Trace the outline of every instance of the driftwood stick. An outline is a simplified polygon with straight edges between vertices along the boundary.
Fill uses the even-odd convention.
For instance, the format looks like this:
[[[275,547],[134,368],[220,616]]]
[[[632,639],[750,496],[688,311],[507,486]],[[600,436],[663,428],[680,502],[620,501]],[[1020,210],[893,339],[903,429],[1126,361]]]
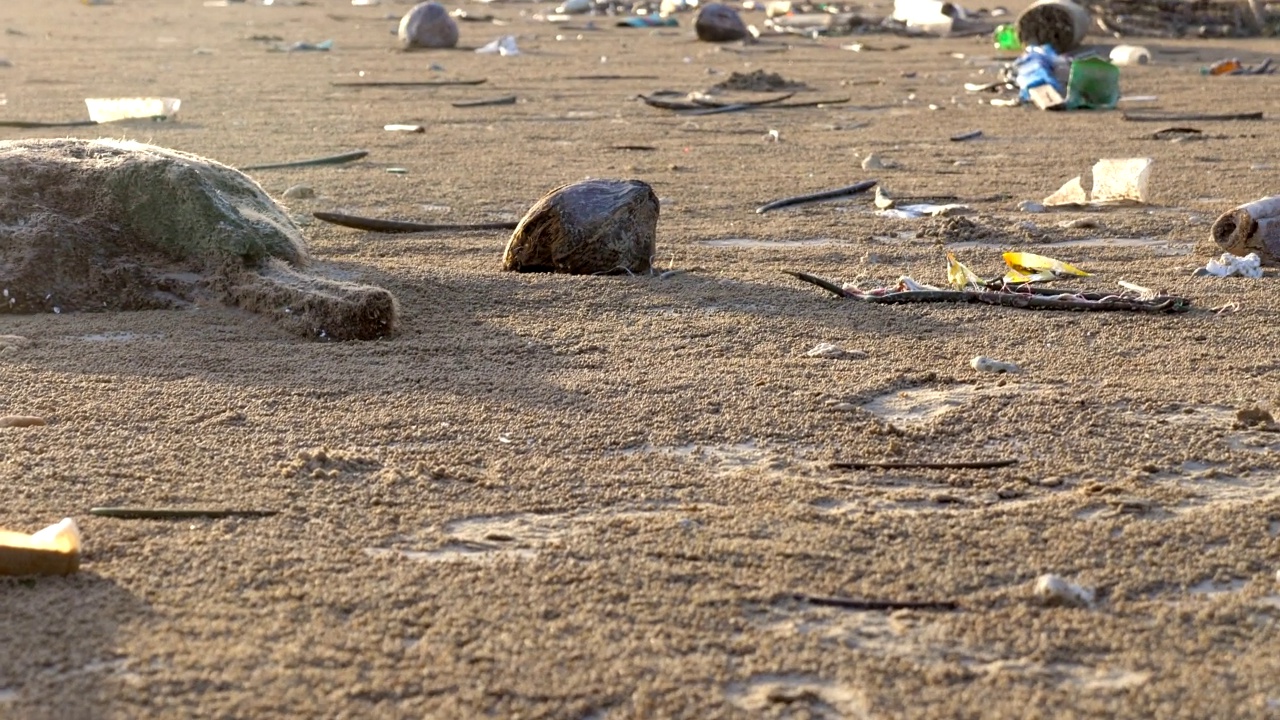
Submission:
[[[760,106],[743,103],[732,104],[713,106],[701,106],[685,111],[678,113],[683,116],[700,116],[729,113],[750,110]]]
[[[355,161],[366,157],[370,152],[363,150],[334,155],[297,161],[254,165],[241,167],[240,171],[250,171],[272,169],[283,169],[343,164]]]
[[[811,274],[795,271],[782,271],[785,273],[803,281],[813,284],[826,290],[840,297],[849,297],[850,293],[840,286],[832,282]]]
[[[796,94],[793,92],[778,96],[761,100],[753,101],[744,101],[729,103],[720,102],[708,97],[701,96],[691,99],[694,104],[705,107],[724,107],[741,105],[751,107],[764,106],[779,103],[792,97]]]
[[[878,181],[873,179],[848,186],[831,190],[779,199],[765,204],[756,209],[757,213],[762,214],[773,210],[796,205],[840,199],[863,193],[874,187]]]
[[[897,291],[884,288],[871,291],[861,291],[845,289],[835,283],[807,273],[784,271],[791,276],[822,288],[838,296],[869,303],[890,304],[945,302],[979,303],[1020,308],[1063,310],[1163,312],[1184,312],[1191,308],[1192,300],[1179,296],[1161,295],[1148,299],[1140,299],[1117,294],[1062,290],[1024,285],[996,287],[994,283],[986,290],[950,290],[942,289]]]
[[[1146,113],[1124,113],[1122,117],[1125,121],[1144,122],[1183,122],[1264,120],[1264,113],[1260,112],[1229,114],[1164,113],[1148,112]]]
[[[387,87],[391,88],[402,87],[408,88],[413,87],[465,86],[472,86],[487,83],[487,77],[473,80],[446,80],[424,81],[350,81],[332,82],[330,86],[339,87]]]
[[[714,114],[720,112],[730,112],[779,103],[794,96],[795,92],[763,100],[723,103],[707,98],[672,100],[668,100],[653,96],[639,95],[638,97],[646,104],[656,108],[677,111],[691,111],[687,114]]]
[[[94,507],[89,510],[90,515],[122,519],[182,519],[205,518],[228,518],[232,517],[251,518],[270,517],[280,513],[275,510],[250,510],[191,508],[153,508],[131,507]]]
[[[827,105],[838,105],[845,104],[851,101],[852,97],[846,97],[834,99],[822,99],[810,101],[792,102],[781,103],[771,106],[777,108],[784,108],[788,109],[799,108],[815,107]]]
[[[663,77],[655,75],[621,75],[597,74],[595,75],[586,75],[568,76],[563,79],[570,80],[593,81],[630,80],[659,80]]]
[[[797,593],[792,596],[795,600],[813,605],[860,611],[887,611],[904,609],[942,611],[954,611],[960,609],[958,603],[951,601],[874,600],[810,595],[801,593]]]
[[[882,295],[867,295],[852,293],[846,296],[859,301],[882,304],[892,304],[926,302],[966,302],[1032,309],[1107,311],[1123,310],[1145,312],[1182,312],[1190,309],[1191,299],[1172,296],[1158,296],[1150,300],[1127,299],[1116,295],[1099,297],[1088,297],[1097,294],[1075,293],[1058,293],[1050,295],[1043,292],[1027,293],[1012,291],[972,291],[933,290],[929,291],[906,291],[889,293]]]
[[[481,230],[512,230],[517,226],[518,222],[505,222],[462,224],[427,224],[415,222],[387,220],[325,212],[316,212],[312,215],[321,221],[346,227],[374,232],[389,233],[404,233]]]
[[[838,469],[854,470],[863,469],[991,469],[1011,466],[1017,463],[1017,459],[1000,459],[987,461],[942,461],[938,462],[924,461],[903,461],[899,462],[887,461],[840,461],[830,463],[829,469]]]
[[[515,94],[496,98],[459,101],[450,104],[456,108],[465,108],[491,106],[508,105],[516,104],[518,98]]]
[[[46,128],[74,127],[91,126],[99,124],[97,121],[90,120],[70,121],[54,121],[50,122],[40,121],[29,121],[8,120],[4,121],[0,121],[0,127],[19,128],[23,129]]]

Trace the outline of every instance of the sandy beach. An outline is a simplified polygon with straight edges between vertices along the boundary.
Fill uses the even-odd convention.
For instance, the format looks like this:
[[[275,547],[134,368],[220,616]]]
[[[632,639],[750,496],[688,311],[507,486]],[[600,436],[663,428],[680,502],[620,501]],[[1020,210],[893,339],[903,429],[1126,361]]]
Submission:
[[[345,165],[250,172],[302,227],[321,272],[391,290],[401,308],[397,332],[368,342],[308,341],[251,312],[209,301],[178,310],[0,315],[0,333],[30,340],[0,354],[0,414],[41,416],[47,426],[0,429],[0,527],[29,532],[71,516],[85,534],[81,571],[64,578],[0,579],[0,718],[773,718],[1280,717],[1280,432],[1238,414],[1280,402],[1276,279],[1193,277],[1216,252],[1208,228],[1222,211],[1280,191],[1279,76],[1205,77],[1198,68],[1228,56],[1255,63],[1277,48],[1274,40],[1142,40],[1154,62],[1122,69],[1122,94],[1154,98],[1095,113],[994,107],[962,86],[991,81],[1001,58],[989,38],[775,37],[762,47],[696,41],[688,13],[676,28],[626,29],[599,15],[556,25],[534,19],[555,3],[464,3],[507,24],[461,22],[461,50],[400,52],[393,32],[408,3],[353,6],[345,0],[207,7],[198,0],[118,0],[111,5],[5,0],[0,8],[0,120],[80,120],[88,97],[181,97],[177,118],[80,128],[0,129],[0,140],[65,137],[132,139],[243,166],[367,150],[368,157]],[[588,178],[640,178],[662,201],[654,275],[593,276],[503,273],[504,231],[379,235],[315,221],[316,210],[437,223],[514,222],[550,188]],[[1193,300],[1188,313],[1062,312],[963,304],[877,305],[836,298],[783,272],[802,271],[861,287],[945,280],[947,249],[984,277],[1001,273],[1006,249],[1047,254],[1093,273],[1060,285],[1110,292],[1123,280]],[[696,91],[759,69],[803,85],[793,100],[850,99],[848,103],[685,117],[635,100],[656,90]],[[1149,205],[1020,213],[1104,158],[1152,157]],[[867,196],[756,214],[765,201],[874,178],[896,195],[967,204],[963,218],[881,218]],[[273,517],[156,521],[90,517],[91,506],[274,509]],[[1170,123],[1125,121],[1122,112],[1267,113],[1262,121],[1190,123],[1203,137],[1183,143],[1151,137]],[[1032,587],[1050,572],[1096,593],[1090,607],[1045,607]],[[1002,462],[1003,468],[832,468],[832,463]],[[333,83],[472,79],[483,85],[355,88]],[[980,374],[969,363],[980,355],[1018,364],[1018,374]],[[522,52],[510,58],[471,50],[511,34]],[[328,41],[328,52],[271,52],[272,45]],[[513,105],[454,107],[455,102],[511,96]],[[842,358],[808,356],[821,342],[846,350]],[[391,123],[424,125],[425,133],[384,132]],[[885,608],[842,607],[840,599],[876,600]],[[296,185],[314,188],[315,198],[284,197]],[[862,170],[872,152],[890,168]]]

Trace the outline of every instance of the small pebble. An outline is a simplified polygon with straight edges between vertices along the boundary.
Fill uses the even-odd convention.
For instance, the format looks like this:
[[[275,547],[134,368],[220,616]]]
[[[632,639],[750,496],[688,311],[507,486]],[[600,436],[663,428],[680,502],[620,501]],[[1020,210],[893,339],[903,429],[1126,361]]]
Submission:
[[[1070,582],[1059,576],[1052,574],[1045,574],[1037,578],[1034,585],[1033,593],[1043,606],[1050,607],[1089,607],[1094,603],[1095,597],[1094,590]]]
[[[312,187],[305,185],[294,185],[285,190],[283,194],[284,198],[297,199],[308,199],[313,198],[317,195]]]
[[[979,372],[1002,373],[1014,373],[1021,372],[1021,368],[1014,363],[998,361],[984,356],[977,356],[972,359],[970,363],[971,367]]]
[[[1032,201],[1023,201],[1018,204],[1017,209],[1022,212],[1031,213],[1043,213],[1046,211],[1046,207],[1040,203]]]
[[[21,427],[46,426],[47,422],[42,418],[33,416],[27,416],[12,415],[0,417],[0,428]]]
[[[884,169],[886,166],[877,154],[872,153],[868,155],[862,160],[861,166],[863,170]]]

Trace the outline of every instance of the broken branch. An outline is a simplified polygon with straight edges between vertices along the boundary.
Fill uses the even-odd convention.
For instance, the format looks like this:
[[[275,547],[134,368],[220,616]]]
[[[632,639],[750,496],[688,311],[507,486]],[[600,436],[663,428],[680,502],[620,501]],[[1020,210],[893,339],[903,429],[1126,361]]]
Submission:
[[[478,223],[470,224],[427,224],[415,222],[387,220],[348,215],[338,213],[316,212],[312,214],[316,219],[329,223],[346,227],[374,232],[389,233],[402,233],[479,230],[512,230],[517,226],[517,222]]]
[[[878,180],[868,180],[856,184],[831,190],[779,199],[765,204],[755,209],[759,215],[773,210],[796,205],[840,199],[863,193],[877,185]]]
[[[1017,463],[1017,459],[1001,459],[986,461],[957,461],[953,462],[943,461],[934,462],[930,461],[903,461],[899,462],[889,461],[842,461],[830,463],[829,468],[834,469],[856,470],[861,469],[991,469],[1011,466]]]

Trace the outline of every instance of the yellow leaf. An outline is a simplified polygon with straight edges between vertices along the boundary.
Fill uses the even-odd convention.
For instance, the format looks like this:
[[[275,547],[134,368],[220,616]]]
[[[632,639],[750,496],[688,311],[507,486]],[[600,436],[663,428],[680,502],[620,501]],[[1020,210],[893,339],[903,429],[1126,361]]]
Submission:
[[[1042,280],[1056,279],[1061,277],[1074,276],[1083,277],[1091,274],[1062,261],[1032,253],[1015,251],[1003,253],[1003,258],[1013,272],[1006,276],[1006,282],[1032,282]],[[1021,280],[1009,280],[1009,276],[1024,276],[1029,279]]]
[[[948,260],[947,273],[947,279],[950,286],[958,290],[962,290],[970,286],[981,287],[985,285],[984,281],[962,263],[956,259],[953,253],[948,251],[946,255]]]

